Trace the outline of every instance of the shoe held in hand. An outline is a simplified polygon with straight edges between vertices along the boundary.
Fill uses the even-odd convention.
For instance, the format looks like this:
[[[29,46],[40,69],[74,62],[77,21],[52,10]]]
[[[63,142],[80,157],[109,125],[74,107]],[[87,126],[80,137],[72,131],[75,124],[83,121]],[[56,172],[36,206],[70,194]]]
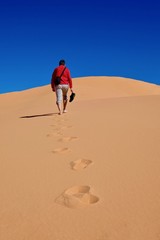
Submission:
[[[74,99],[76,94],[72,92],[71,96],[70,94],[70,98],[69,102],[72,102]]]

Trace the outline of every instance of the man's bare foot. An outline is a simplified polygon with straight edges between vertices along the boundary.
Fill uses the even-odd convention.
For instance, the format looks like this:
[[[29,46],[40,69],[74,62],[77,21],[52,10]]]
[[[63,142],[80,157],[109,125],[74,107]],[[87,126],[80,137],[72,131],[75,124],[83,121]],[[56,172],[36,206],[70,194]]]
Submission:
[[[64,108],[63,113],[67,113],[67,110],[65,109]]]

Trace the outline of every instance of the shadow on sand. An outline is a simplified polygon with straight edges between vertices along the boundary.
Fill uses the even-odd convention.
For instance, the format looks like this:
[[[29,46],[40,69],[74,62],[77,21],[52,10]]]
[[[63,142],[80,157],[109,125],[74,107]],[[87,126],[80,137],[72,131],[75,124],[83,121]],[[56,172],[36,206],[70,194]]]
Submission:
[[[19,118],[30,118],[41,117],[45,117],[59,114],[57,113],[48,113],[46,114],[40,114],[32,115],[22,116]]]

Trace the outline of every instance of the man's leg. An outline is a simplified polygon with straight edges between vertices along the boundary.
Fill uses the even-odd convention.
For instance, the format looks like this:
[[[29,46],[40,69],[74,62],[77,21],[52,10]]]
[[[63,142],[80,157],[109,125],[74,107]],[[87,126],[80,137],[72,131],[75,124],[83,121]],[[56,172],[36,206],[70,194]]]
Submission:
[[[64,85],[62,89],[63,89],[63,111],[64,113],[68,111],[66,109],[68,100],[67,98],[68,86],[68,85]]]
[[[62,113],[62,108],[61,103],[57,103],[59,102],[56,103],[59,111],[60,116]]]
[[[57,99],[56,103],[58,108],[60,116],[62,113],[62,91],[61,87],[58,86],[56,89],[56,93]]]
[[[66,108],[68,100],[63,100],[63,112],[66,112],[67,111]]]

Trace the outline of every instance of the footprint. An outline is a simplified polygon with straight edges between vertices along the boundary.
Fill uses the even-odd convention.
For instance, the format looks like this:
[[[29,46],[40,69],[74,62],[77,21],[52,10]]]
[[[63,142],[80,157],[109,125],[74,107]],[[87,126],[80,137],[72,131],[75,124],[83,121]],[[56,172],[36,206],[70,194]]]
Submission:
[[[51,137],[58,136],[62,136],[63,134],[59,131],[57,132],[55,132],[51,134],[47,134],[46,137]]]
[[[58,148],[53,150],[52,153],[65,153],[70,151],[70,149],[66,147],[67,148]]]
[[[61,119],[60,120],[59,115],[57,115],[55,121],[58,125],[59,124],[67,122],[67,119]]]
[[[52,127],[57,127],[57,125],[51,124],[53,125],[49,125]]]
[[[63,126],[62,129],[72,128],[74,126],[71,125],[67,125],[69,126]]]
[[[89,165],[93,162],[91,160],[87,159],[80,159],[76,160],[70,163],[72,170],[77,170],[75,171],[85,169],[87,166],[88,168],[88,164]]]
[[[76,140],[79,138],[77,137],[62,137],[64,138],[60,138],[59,141],[65,141],[66,142]]]
[[[82,208],[96,203],[100,200],[99,199],[98,197],[91,194],[90,191],[90,187],[88,186],[75,186],[68,189],[63,193],[55,200],[56,202],[57,203],[69,208]]]
[[[62,130],[62,127],[57,127],[57,125],[53,127],[54,129],[54,131],[58,131]],[[51,126],[52,126],[52,125],[51,124]]]
[[[47,134],[46,137],[52,137],[54,135],[50,134]]]

